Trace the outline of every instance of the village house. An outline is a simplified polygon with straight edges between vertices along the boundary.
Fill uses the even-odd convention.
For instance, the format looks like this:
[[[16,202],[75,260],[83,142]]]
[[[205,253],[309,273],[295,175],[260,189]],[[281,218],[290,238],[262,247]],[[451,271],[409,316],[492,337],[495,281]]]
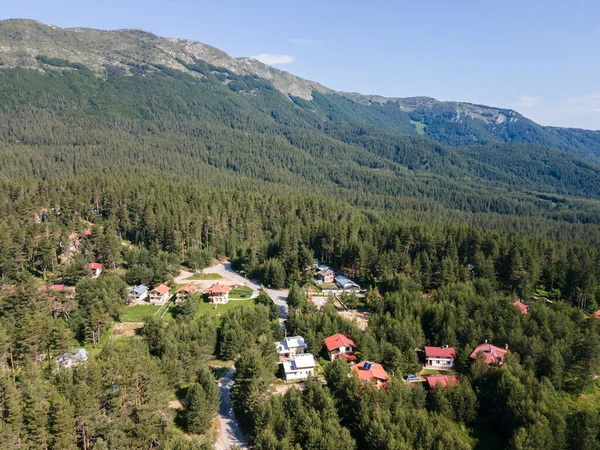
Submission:
[[[320,284],[330,284],[334,282],[335,276],[335,272],[328,268],[322,270],[317,273],[317,282]]]
[[[150,291],[149,296],[150,300],[149,300],[151,304],[156,305],[164,305],[168,301],[170,297],[169,292],[169,287],[164,284],[161,284]]]
[[[456,353],[454,349],[447,346],[438,347],[432,346],[427,346],[424,348],[425,358],[425,363],[426,367],[430,368],[439,369],[449,369],[453,367],[455,358],[456,358]]]
[[[456,375],[430,375],[425,377],[425,384],[427,389],[442,388],[456,386],[460,384],[460,378]]]
[[[298,355],[304,354],[307,348],[304,338],[300,336],[296,336],[292,337],[286,337],[283,341],[275,342],[276,350],[281,360],[293,359]]]
[[[314,377],[314,368],[317,366],[313,355],[309,353],[305,354],[298,354],[291,360],[284,361],[282,365],[283,367],[284,377],[286,381],[299,380],[305,380],[311,377]]]
[[[193,284],[189,284],[184,286],[183,286],[178,289],[175,294],[176,298],[176,303],[178,303],[182,302],[198,290],[197,286]]]
[[[102,271],[102,264],[96,262],[92,262],[88,265],[92,272],[92,277],[94,278],[98,278],[100,275]]]
[[[521,313],[524,315],[528,315],[528,313],[529,307],[525,304],[519,300],[517,300],[511,304],[513,305],[513,306],[520,309]]]
[[[355,372],[358,376],[360,381],[365,382],[373,382],[378,389],[382,387],[387,387],[387,383],[390,378],[383,368],[380,364],[365,361],[351,367],[351,370]]]
[[[229,293],[231,289],[230,286],[225,285],[221,284],[215,284],[208,288],[207,292],[208,294],[209,302],[215,304],[224,304],[228,303],[229,299]]]
[[[600,319],[600,310],[599,310],[594,313],[592,315],[593,318]]]
[[[360,286],[348,278],[343,276],[337,276],[334,281],[338,288],[343,289],[360,289]]]
[[[148,296],[148,287],[147,287],[143,285],[138,285],[129,290],[129,297],[132,302],[140,302],[145,300]]]
[[[47,285],[43,285],[38,289],[41,291],[48,291],[61,292],[65,291],[67,285],[63,284],[54,284],[49,286]]]
[[[341,359],[348,361],[356,361],[356,357],[354,353],[357,348],[353,340],[342,334],[335,334],[335,335],[325,338],[324,342],[328,352],[330,360]]]
[[[499,365],[503,364],[505,355],[508,353],[508,344],[506,344],[504,349],[495,346],[490,344],[485,339],[485,342],[474,349],[469,358],[476,361],[481,355],[484,361],[487,365],[492,365],[494,364]]]

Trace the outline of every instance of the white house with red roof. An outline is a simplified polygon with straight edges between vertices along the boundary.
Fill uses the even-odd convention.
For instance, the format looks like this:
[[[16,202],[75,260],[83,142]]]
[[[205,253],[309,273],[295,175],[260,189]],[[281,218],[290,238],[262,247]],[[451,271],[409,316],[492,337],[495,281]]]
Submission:
[[[169,287],[164,284],[161,284],[152,289],[149,294],[149,300],[151,304],[156,305],[164,305],[168,301],[170,297],[169,292]]]
[[[100,275],[102,271],[102,264],[96,262],[92,262],[88,265],[92,272],[92,277],[94,278],[98,278]]]
[[[356,357],[354,354],[357,347],[353,340],[342,334],[338,334],[325,338],[324,341],[326,347],[331,361],[339,358],[348,361],[356,361]]]
[[[505,355],[508,353],[508,344],[506,344],[504,349],[495,346],[490,344],[485,339],[485,342],[476,347],[471,354],[470,357],[472,360],[476,360],[481,357],[487,365],[503,365]]]
[[[513,305],[513,306],[519,309],[523,315],[528,315],[529,308],[526,304],[519,300],[517,300],[511,304]]]
[[[456,357],[455,349],[447,346],[436,347],[434,346],[427,346],[424,348],[426,367],[430,368],[441,369],[451,369],[454,365],[454,361]]]
[[[387,383],[390,378],[386,372],[380,364],[365,361],[351,367],[352,371],[357,374],[359,380],[365,383],[372,382],[379,389],[382,387],[387,387]]]
[[[183,286],[178,289],[175,294],[176,296],[176,302],[178,303],[183,301],[188,298],[191,294],[195,293],[198,289],[197,285],[192,284],[188,284],[188,285]]]
[[[207,292],[208,294],[209,302],[215,304],[224,304],[228,303],[229,299],[229,293],[231,289],[230,286],[225,285],[217,283],[208,288]]]

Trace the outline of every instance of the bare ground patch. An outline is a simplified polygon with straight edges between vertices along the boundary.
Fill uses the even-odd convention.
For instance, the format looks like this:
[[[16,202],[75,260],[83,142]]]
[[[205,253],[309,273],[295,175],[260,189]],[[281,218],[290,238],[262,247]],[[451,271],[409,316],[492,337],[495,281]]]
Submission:
[[[145,322],[127,322],[123,323],[117,323],[114,327],[110,338],[116,339],[135,336],[137,329],[143,328]]]

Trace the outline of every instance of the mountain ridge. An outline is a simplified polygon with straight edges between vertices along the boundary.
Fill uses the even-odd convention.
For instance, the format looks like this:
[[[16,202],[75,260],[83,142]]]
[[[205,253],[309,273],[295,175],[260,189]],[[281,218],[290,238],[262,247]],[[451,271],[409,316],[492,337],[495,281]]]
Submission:
[[[335,116],[354,123],[370,125],[373,114],[386,116],[383,121],[378,119],[377,126],[387,128],[401,134],[422,136],[448,146],[484,145],[502,142],[513,143],[534,143],[579,155],[600,164],[600,131],[542,126],[511,109],[454,101],[442,101],[429,97],[388,97],[336,91],[313,81],[306,80],[290,73],[267,65],[248,57],[233,58],[223,51],[207,44],[181,38],[164,38],[147,31],[138,29],[102,30],[81,27],[63,28],[27,19],[9,19],[0,22],[0,68],[20,67],[39,70],[56,69],[43,58],[64,60],[82,64],[100,76],[106,76],[106,72],[117,70],[130,74],[148,65],[152,71],[164,66],[197,77],[206,76],[189,67],[201,61],[236,74],[257,76],[273,84],[275,88],[293,101],[308,102],[308,109],[326,109],[325,119]],[[378,109],[376,113],[363,108],[358,115],[353,113],[361,106]]]

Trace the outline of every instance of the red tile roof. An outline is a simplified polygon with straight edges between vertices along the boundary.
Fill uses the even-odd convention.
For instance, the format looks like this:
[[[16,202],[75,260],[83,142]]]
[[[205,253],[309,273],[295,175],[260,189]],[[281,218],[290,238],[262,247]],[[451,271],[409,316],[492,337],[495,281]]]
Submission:
[[[169,292],[169,287],[164,284],[162,284],[157,286],[151,291],[157,293],[162,296],[163,295]]]
[[[351,370],[355,371],[361,381],[370,381],[370,380],[386,382],[389,380],[389,377],[381,365],[376,363],[372,363],[365,361],[351,367]],[[365,364],[370,364],[370,368],[365,370]]]
[[[425,377],[428,388],[442,387],[444,388],[450,386],[455,386],[460,384],[460,378],[456,375],[431,375]]]
[[[502,362],[508,350],[497,347],[487,343],[483,343],[474,349],[470,356],[471,359],[476,360],[480,353],[484,356],[484,360],[487,365],[495,363]]]
[[[188,284],[179,288],[176,292],[177,293],[184,292],[191,293],[195,292],[198,288],[196,285],[192,284]]]
[[[456,358],[456,353],[454,348],[447,347],[443,347],[425,346],[424,348],[426,357],[431,357]]]
[[[223,294],[227,293],[231,290],[230,286],[225,285],[221,284],[215,284],[209,288],[208,291],[209,295],[212,294]]]
[[[90,264],[89,262],[89,267],[94,270],[100,269],[102,268],[102,264],[95,262],[91,262]]]
[[[593,317],[597,319],[600,319],[600,310],[596,311],[596,312],[592,314],[592,318]]]
[[[83,234],[88,237],[92,235],[92,231],[89,229],[88,229],[84,231]]]
[[[344,335],[338,333],[332,336],[325,338],[324,341],[328,351],[332,351],[339,348],[343,346],[350,346],[354,348],[357,348],[355,344],[351,339]]]
[[[339,354],[339,359],[349,362],[357,361],[355,360],[357,359],[355,355],[350,353],[341,353],[343,354]]]
[[[55,291],[60,292],[64,290],[65,286],[64,284],[55,284],[50,286],[44,285],[42,285],[39,290],[44,291],[51,290]]]
[[[516,301],[512,303],[512,305],[520,309],[522,313],[522,314],[527,315],[529,307],[525,304],[519,300],[516,300]]]

